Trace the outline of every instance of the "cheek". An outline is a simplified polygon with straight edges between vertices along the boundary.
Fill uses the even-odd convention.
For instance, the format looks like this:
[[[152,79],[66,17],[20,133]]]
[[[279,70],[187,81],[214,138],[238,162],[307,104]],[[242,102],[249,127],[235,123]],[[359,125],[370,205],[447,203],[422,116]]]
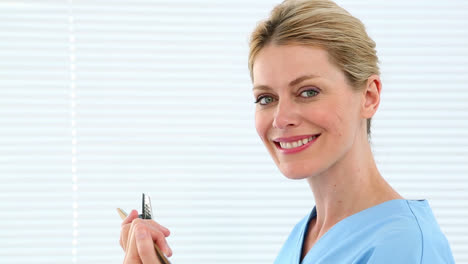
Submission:
[[[257,110],[255,114],[255,124],[256,130],[261,139],[264,141],[267,134],[268,130],[271,125],[268,120],[267,116],[264,111],[260,110]]]
[[[336,109],[335,109],[329,105],[325,106],[327,107],[315,107],[312,109],[310,109],[306,112],[308,112],[307,119],[308,119],[310,123],[314,124],[320,128],[320,129],[330,133],[334,133],[336,130],[339,119],[336,113]]]
[[[327,122],[327,124],[331,132],[338,137],[345,138],[352,137],[353,132],[355,128],[356,124],[358,124],[358,118],[354,110],[355,106],[350,103],[343,102],[342,104],[337,105],[329,111],[330,116]]]

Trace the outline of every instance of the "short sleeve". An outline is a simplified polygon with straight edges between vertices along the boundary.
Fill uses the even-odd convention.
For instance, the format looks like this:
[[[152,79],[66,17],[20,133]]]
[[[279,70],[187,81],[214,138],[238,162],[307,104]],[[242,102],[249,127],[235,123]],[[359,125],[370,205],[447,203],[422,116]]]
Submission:
[[[407,230],[408,232],[401,231],[390,231],[382,240],[375,244],[375,246],[368,251],[363,260],[358,262],[360,264],[392,264],[396,263],[407,264],[422,264],[422,242],[421,233],[414,230]]]

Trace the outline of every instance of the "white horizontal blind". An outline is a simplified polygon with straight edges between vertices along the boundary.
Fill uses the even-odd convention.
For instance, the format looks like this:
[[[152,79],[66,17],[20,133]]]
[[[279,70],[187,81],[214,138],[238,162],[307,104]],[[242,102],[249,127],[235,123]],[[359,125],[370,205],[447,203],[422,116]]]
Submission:
[[[373,126],[373,149],[381,172],[404,197],[412,199],[428,199],[436,217],[451,245],[456,263],[468,263],[468,95],[467,85],[468,81],[468,20],[466,14],[468,2],[459,0],[446,2],[434,1],[363,1],[347,1],[345,6],[363,20],[377,44],[382,71],[383,91],[382,101]]]
[[[72,215],[70,165],[71,156],[68,84],[68,24],[67,4],[62,2],[39,5],[32,2],[10,1],[0,1],[0,8],[0,215],[0,263],[66,263],[71,261],[71,237]]]
[[[271,263],[294,224],[311,209],[314,201],[305,181],[288,181],[277,171],[256,135],[253,123],[253,101],[247,69],[248,37],[257,21],[264,18],[278,1],[128,1],[8,1],[0,2],[0,186],[1,203],[0,263],[119,263],[124,256],[118,244],[120,222],[115,207],[140,209],[141,192],[147,192],[152,198],[156,219],[171,229],[170,243],[175,255],[171,259],[173,263]],[[466,90],[468,57],[467,1],[370,1],[344,0],[339,2],[365,23],[378,48],[384,85],[382,103],[373,125],[373,148],[382,173],[407,198],[428,198],[441,225],[451,244],[457,263],[468,263],[468,178],[468,94]]]

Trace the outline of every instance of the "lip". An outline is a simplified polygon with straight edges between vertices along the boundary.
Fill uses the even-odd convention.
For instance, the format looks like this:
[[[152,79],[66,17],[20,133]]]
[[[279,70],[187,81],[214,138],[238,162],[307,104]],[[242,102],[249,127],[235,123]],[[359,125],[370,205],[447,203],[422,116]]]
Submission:
[[[310,146],[319,138],[321,134],[313,134],[311,135],[305,135],[289,137],[275,138],[273,141],[277,149],[284,154],[290,154],[297,153],[304,150]],[[312,137],[312,136],[316,136],[315,140],[310,141],[304,145],[295,148],[289,149],[285,149],[280,146],[279,142],[292,142],[297,141],[301,139]]]

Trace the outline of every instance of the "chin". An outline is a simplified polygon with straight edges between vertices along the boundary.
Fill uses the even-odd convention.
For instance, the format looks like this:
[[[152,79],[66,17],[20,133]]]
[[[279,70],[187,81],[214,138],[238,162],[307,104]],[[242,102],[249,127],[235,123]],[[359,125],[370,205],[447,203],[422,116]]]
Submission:
[[[279,168],[282,174],[289,179],[295,180],[299,180],[308,178],[316,174],[311,169],[307,169],[303,167],[293,166],[279,166]]]

